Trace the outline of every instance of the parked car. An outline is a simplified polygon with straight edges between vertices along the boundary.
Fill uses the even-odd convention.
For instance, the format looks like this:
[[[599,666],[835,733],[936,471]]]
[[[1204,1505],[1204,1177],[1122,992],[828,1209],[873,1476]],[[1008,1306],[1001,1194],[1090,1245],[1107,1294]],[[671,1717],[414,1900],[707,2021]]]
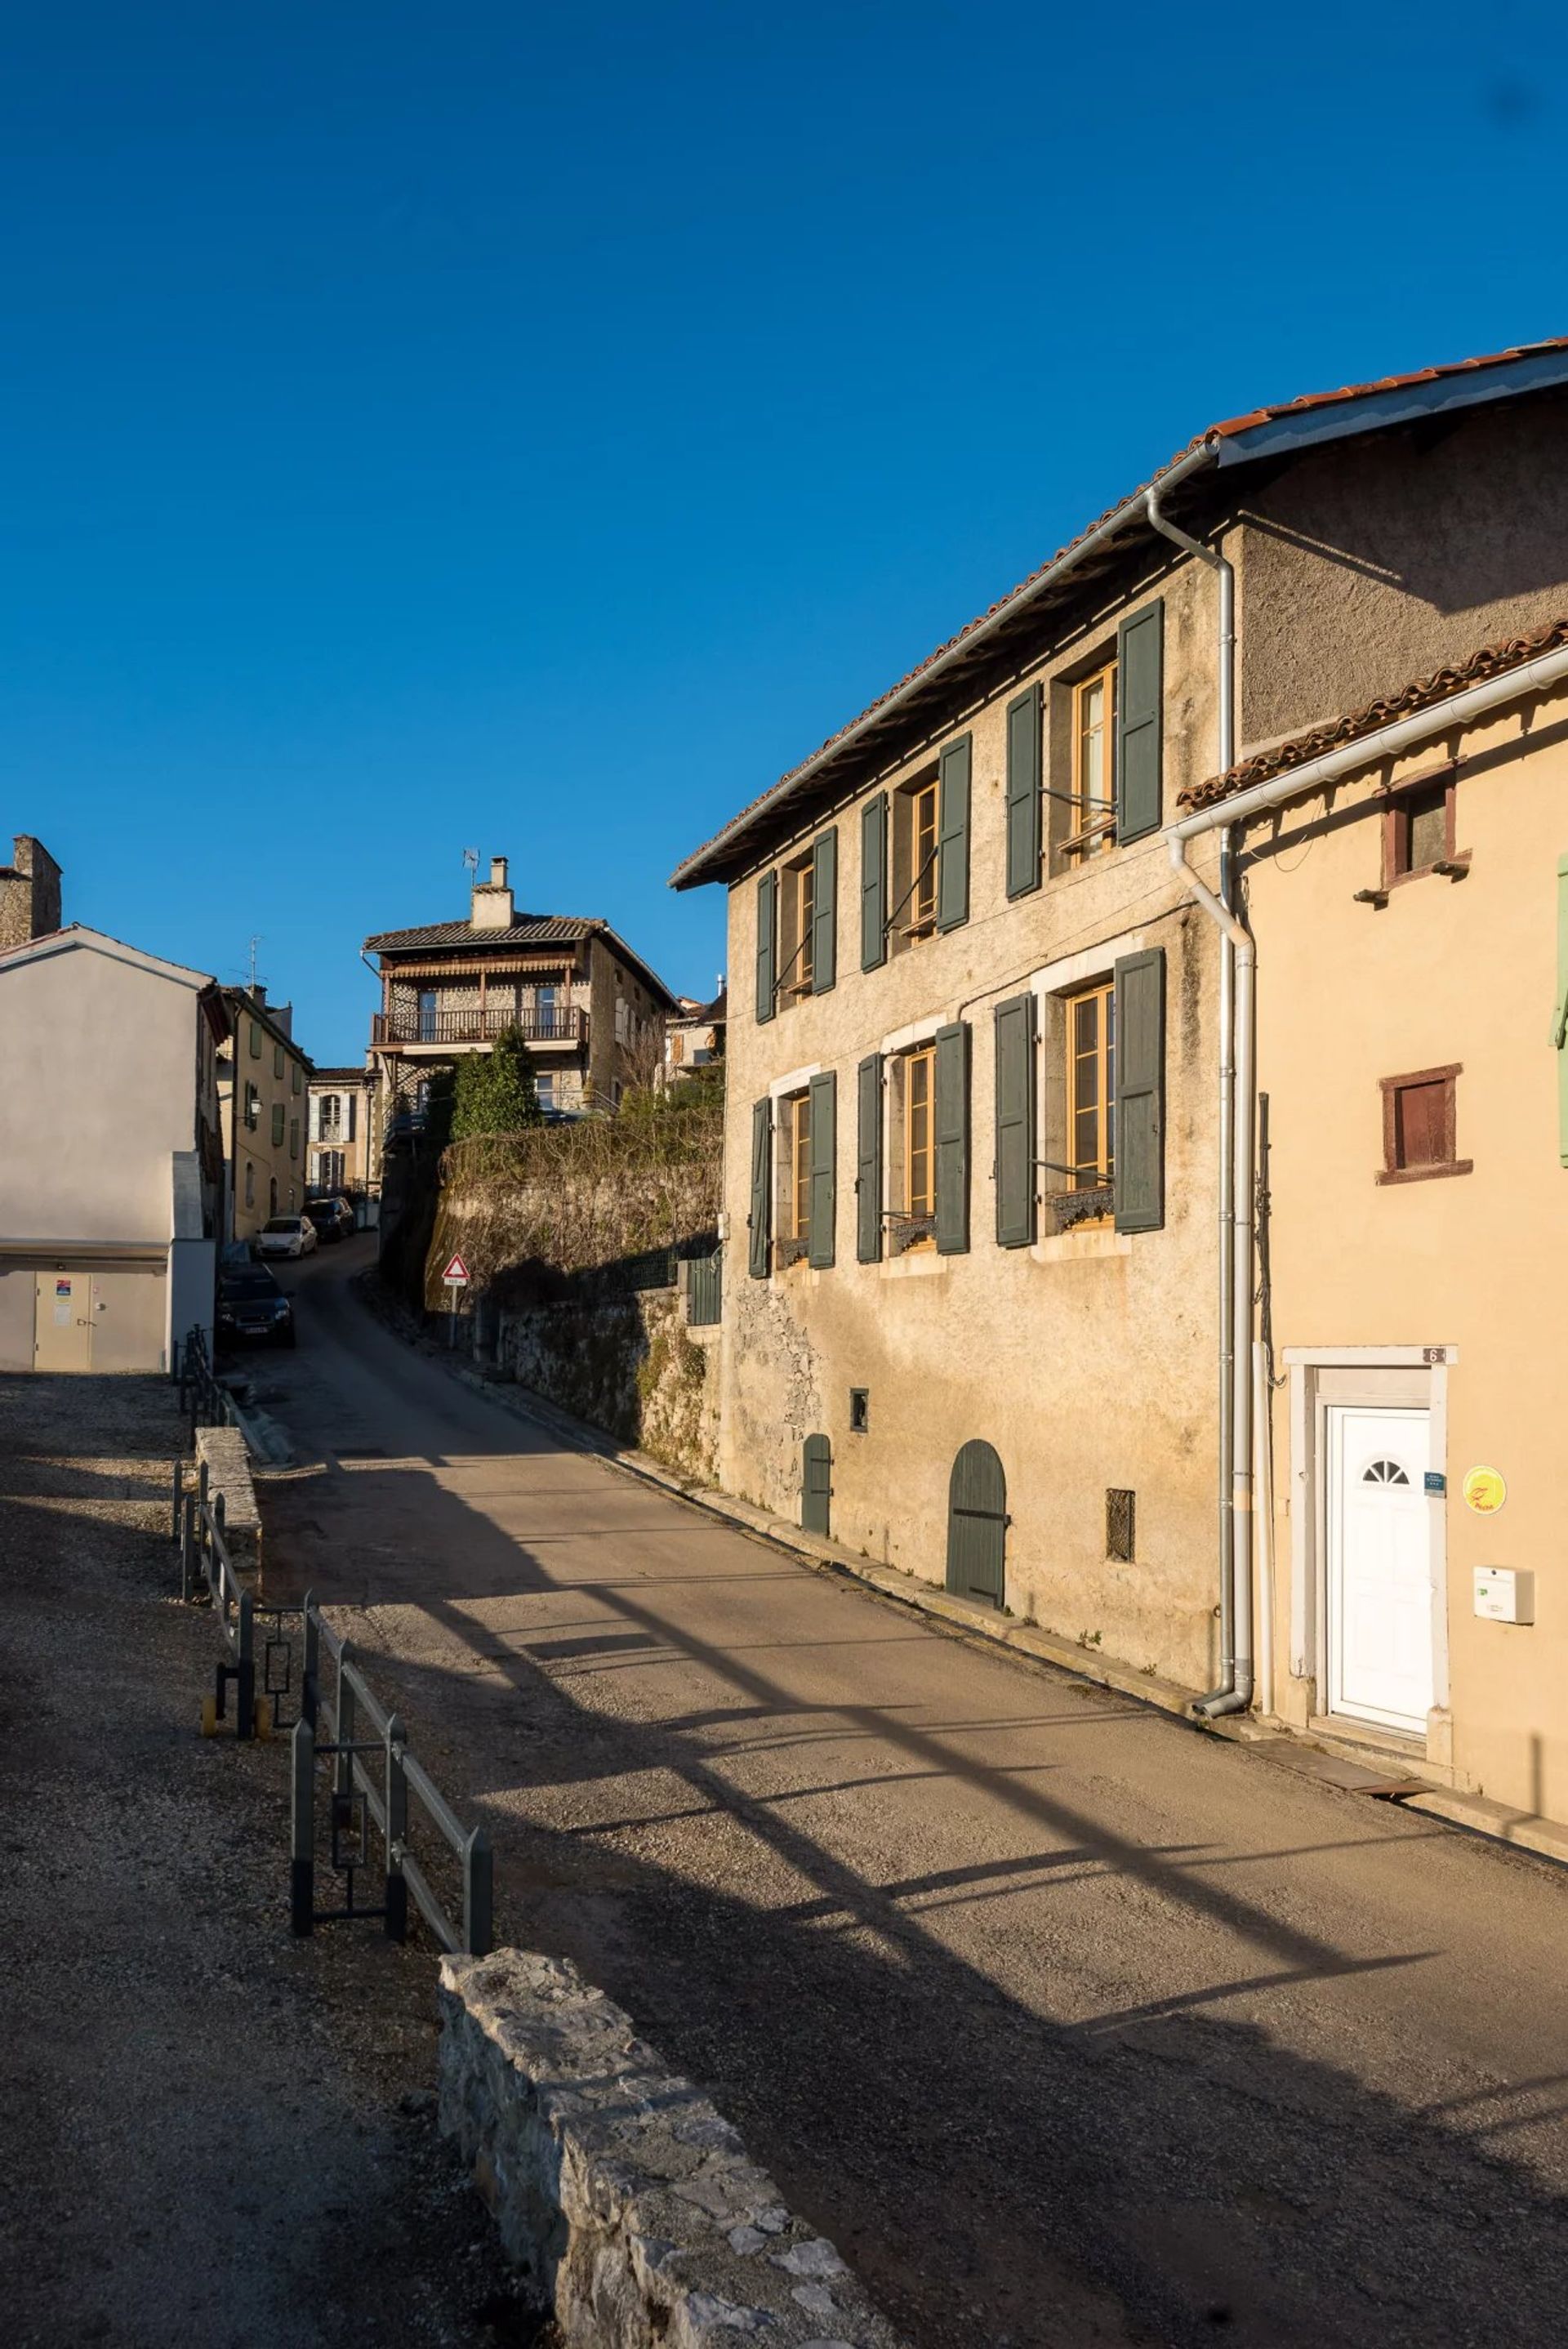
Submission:
[[[319,1240],[325,1243],[336,1241],[350,1235],[355,1228],[354,1210],[340,1195],[306,1201],[304,1212],[315,1229]]]
[[[220,1276],[216,1316],[216,1332],[220,1342],[256,1339],[292,1348],[296,1342],[293,1306],[269,1270],[258,1264],[224,1270]]]
[[[261,1257],[278,1256],[299,1257],[315,1250],[318,1244],[316,1229],[306,1215],[272,1216],[262,1228],[254,1243]]]

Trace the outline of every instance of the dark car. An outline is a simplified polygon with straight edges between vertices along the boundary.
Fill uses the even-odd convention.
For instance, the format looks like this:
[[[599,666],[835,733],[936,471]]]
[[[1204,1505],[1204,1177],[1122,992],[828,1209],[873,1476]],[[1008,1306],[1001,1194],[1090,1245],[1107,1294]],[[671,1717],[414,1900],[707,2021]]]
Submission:
[[[333,1197],[306,1200],[304,1212],[315,1228],[319,1240],[324,1244],[338,1240],[352,1233],[355,1227],[354,1211],[343,1198]]]
[[[291,1347],[296,1343],[293,1306],[271,1273],[263,1265],[225,1270],[220,1278],[216,1315],[216,1333],[220,1342],[255,1339]]]

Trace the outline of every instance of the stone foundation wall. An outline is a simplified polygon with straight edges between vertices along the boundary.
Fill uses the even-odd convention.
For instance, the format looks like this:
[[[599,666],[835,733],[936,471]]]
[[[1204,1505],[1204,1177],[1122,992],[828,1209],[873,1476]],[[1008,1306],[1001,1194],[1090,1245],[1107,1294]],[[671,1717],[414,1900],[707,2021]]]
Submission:
[[[699,1483],[716,1483],[717,1442],[717,1328],[691,1330],[686,1322],[684,1291],[650,1291],[590,1304],[571,1302],[533,1305],[500,1311],[496,1340],[496,1362],[521,1384]]]
[[[482,1959],[446,1958],[441,1967],[440,2123],[469,2162],[536,2309],[552,2312],[568,2349],[730,2349],[758,2336],[777,2349],[904,2349],[901,2338],[872,2306],[830,2242],[789,2211],[772,2181],[747,2155],[738,2134],[692,2085],[666,2072],[624,2013],[563,1961],[505,1950]]]

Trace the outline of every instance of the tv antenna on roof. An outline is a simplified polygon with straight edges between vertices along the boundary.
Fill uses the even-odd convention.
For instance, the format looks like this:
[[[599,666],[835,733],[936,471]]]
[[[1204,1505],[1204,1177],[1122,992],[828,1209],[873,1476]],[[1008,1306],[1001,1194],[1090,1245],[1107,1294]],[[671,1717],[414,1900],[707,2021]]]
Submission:
[[[260,934],[253,936],[249,942],[249,988],[253,993],[256,985],[257,978],[257,948],[262,941]]]
[[[472,881],[476,881],[480,858],[480,852],[474,848],[464,848],[462,852],[462,861]]]

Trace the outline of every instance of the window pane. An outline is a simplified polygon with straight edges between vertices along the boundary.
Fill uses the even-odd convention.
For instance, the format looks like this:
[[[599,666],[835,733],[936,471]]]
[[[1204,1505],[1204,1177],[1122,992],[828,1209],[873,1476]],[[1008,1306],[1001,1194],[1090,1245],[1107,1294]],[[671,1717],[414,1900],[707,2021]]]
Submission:
[[[1408,870],[1420,871],[1443,858],[1447,853],[1447,789],[1442,785],[1410,796],[1407,804],[1408,825]]]
[[[1093,995],[1078,999],[1073,1007],[1075,1050],[1079,1054],[1093,1051],[1096,1046],[1099,1017],[1099,999]]]

